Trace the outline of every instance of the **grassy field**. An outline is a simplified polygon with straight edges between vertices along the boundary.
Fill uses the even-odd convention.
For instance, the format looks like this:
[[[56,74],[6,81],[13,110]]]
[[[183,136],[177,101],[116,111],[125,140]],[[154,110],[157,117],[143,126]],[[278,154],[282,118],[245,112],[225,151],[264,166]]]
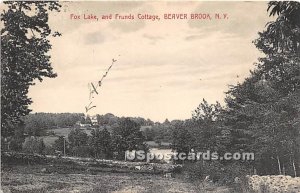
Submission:
[[[49,146],[53,145],[55,140],[58,139],[58,136],[62,136],[66,137],[67,140],[69,134],[72,130],[72,128],[59,128],[57,129],[50,129],[46,131],[50,132],[48,131],[54,132],[56,136],[44,136],[42,137],[44,141],[45,145]],[[81,129],[89,135],[91,135],[91,130],[85,129],[87,128],[83,128]]]
[[[230,193],[229,189],[222,187],[204,187],[200,183],[199,185],[190,183],[183,179],[179,178],[166,178],[161,175],[157,175],[133,173],[117,173],[105,172],[97,173],[92,175],[87,172],[75,173],[47,173],[43,172],[43,165],[37,165],[33,166],[12,166],[14,167],[4,166],[2,169],[2,187],[4,193],[73,193],[77,192],[84,193],[158,193],[162,192],[175,193],[203,193],[207,192],[214,193]]]

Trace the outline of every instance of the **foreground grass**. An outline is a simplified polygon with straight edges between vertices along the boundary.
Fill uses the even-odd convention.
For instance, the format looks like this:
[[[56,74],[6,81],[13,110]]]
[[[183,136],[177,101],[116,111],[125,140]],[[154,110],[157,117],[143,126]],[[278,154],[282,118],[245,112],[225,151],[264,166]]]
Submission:
[[[2,168],[2,187],[4,193],[59,193],[73,193],[77,192],[84,193],[104,193],[108,192],[117,193],[147,193],[170,192],[186,193],[199,192],[198,187],[179,178],[165,178],[161,175],[157,175],[133,173],[119,173],[103,172],[92,175],[87,172],[62,174],[58,173],[43,173],[42,170],[43,166],[36,165],[34,166],[7,166]]]

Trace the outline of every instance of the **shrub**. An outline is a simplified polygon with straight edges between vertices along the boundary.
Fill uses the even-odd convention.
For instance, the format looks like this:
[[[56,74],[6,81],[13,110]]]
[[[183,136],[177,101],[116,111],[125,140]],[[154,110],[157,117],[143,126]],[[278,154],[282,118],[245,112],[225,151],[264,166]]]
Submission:
[[[232,184],[233,184],[235,178],[238,177],[242,179],[246,175],[246,171],[244,167],[236,163],[227,163],[226,165],[221,163],[217,161],[207,161],[203,162],[201,161],[197,161],[199,162],[190,163],[186,163],[183,168],[184,172],[191,181],[201,180],[202,181],[204,180],[206,176],[209,176],[209,180],[210,179],[215,183],[222,184],[220,185],[227,184],[225,185]]]
[[[45,145],[42,139],[32,136],[26,138],[24,143],[23,144],[23,148],[22,148],[24,152],[29,153],[33,153],[44,154]]]
[[[202,162],[198,161],[199,162],[189,163],[185,163],[182,170],[183,170],[183,172],[189,180],[193,181],[197,181],[199,180],[203,181],[206,175],[205,166],[206,165]]]
[[[48,155],[55,155],[55,148],[54,150],[53,146],[46,146],[44,150],[45,154]]]
[[[22,145],[24,142],[24,138],[12,138],[10,142],[10,147],[9,145],[10,150],[17,151],[21,151],[22,149]]]
[[[86,145],[81,146],[73,147],[72,150],[73,155],[77,156],[78,157],[91,157],[92,153],[92,149],[88,146]]]

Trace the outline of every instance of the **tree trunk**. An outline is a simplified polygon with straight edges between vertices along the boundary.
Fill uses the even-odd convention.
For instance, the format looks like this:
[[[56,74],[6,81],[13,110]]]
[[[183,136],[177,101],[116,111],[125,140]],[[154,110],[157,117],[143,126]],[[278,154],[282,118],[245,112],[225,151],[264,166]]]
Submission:
[[[279,174],[280,176],[282,174],[280,162],[278,154],[277,156],[277,160],[278,164]]]
[[[295,164],[295,160],[293,158],[292,162],[294,174],[294,177],[297,177],[297,173]]]

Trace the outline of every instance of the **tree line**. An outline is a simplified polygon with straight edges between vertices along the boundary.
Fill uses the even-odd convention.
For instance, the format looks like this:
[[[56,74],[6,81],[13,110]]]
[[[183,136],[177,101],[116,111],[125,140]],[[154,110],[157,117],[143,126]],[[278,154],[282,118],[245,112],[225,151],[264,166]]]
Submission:
[[[91,134],[89,136],[82,128],[73,128],[67,137],[59,136],[55,141],[53,145],[49,146],[45,146],[43,139],[36,136],[30,136],[26,138],[20,150],[29,153],[35,153],[55,155],[61,155],[80,157],[89,157],[103,159],[110,159],[125,160],[125,152],[128,150],[143,150],[147,152],[148,148],[145,142],[145,138],[140,130],[140,125],[133,121],[129,118],[121,118],[120,122],[118,127],[114,128],[111,132],[106,129],[95,128],[91,130]]]
[[[83,113],[33,113],[35,114],[30,114],[26,116],[23,118],[24,124],[24,132],[29,135],[34,136],[40,136],[45,135],[45,131],[49,129],[64,128],[68,127],[68,128],[72,127],[85,116]]]
[[[187,168],[193,176],[209,174],[217,179],[228,180],[231,173],[238,177],[238,173],[251,174],[258,174],[262,175],[279,174],[295,176],[300,176],[300,58],[300,2],[269,2],[268,7],[270,16],[277,16],[276,20],[268,23],[264,31],[258,33],[259,37],[254,42],[255,46],[263,53],[264,57],[259,58],[251,75],[242,82],[230,87],[226,94],[225,105],[221,106],[218,102],[210,105],[205,99],[194,112],[191,120],[186,121],[175,129],[173,141],[173,148],[178,151],[189,152],[193,149],[197,151],[209,150],[218,152],[221,154],[225,152],[255,152],[255,161],[244,162],[222,161],[212,161],[191,163]]]

